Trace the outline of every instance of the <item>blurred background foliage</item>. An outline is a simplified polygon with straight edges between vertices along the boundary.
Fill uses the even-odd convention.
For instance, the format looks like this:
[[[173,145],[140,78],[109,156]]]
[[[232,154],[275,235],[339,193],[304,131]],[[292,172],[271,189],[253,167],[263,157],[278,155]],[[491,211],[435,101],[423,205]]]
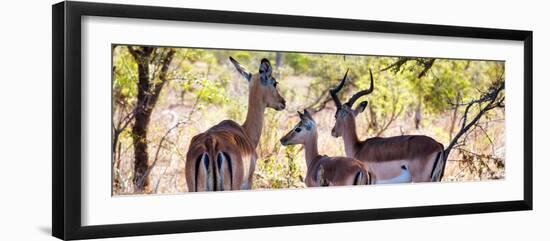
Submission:
[[[368,108],[356,118],[360,139],[408,134],[424,134],[432,137],[446,146],[459,130],[465,103],[479,98],[498,80],[504,81],[504,62],[494,61],[372,56],[278,52],[177,48],[172,48],[175,53],[166,73],[167,79],[152,113],[147,133],[150,173],[147,178],[152,182],[146,193],[177,193],[186,191],[184,171],[185,157],[190,138],[225,119],[232,119],[239,123],[243,122],[246,114],[248,91],[247,81],[238,75],[228,59],[231,55],[251,71],[257,71],[261,58],[268,58],[274,67],[281,91],[288,104],[284,111],[267,110],[262,136],[257,151],[259,155],[253,189],[296,188],[304,187],[305,165],[303,150],[299,147],[282,147],[278,141],[298,120],[296,111],[306,108],[313,110],[319,131],[319,149],[321,154],[344,156],[343,140],[331,137],[330,132],[334,124],[335,108],[327,90],[336,85],[349,68],[348,81],[341,94],[341,100],[347,100],[352,94],[369,86],[369,69],[374,73],[375,92],[356,101],[369,100]],[[472,130],[467,133],[456,146],[448,159],[443,181],[462,181],[496,179],[504,178],[504,108],[492,110],[483,116]],[[117,126],[129,116],[137,105],[138,65],[126,46],[113,46],[113,79],[112,86],[113,108],[113,126]],[[113,148],[113,195],[135,193],[132,183],[134,165],[132,134],[132,121],[127,118],[129,123],[121,128],[117,143]],[[161,63],[153,58],[149,64],[151,71],[149,78],[154,83],[159,81],[159,71]]]

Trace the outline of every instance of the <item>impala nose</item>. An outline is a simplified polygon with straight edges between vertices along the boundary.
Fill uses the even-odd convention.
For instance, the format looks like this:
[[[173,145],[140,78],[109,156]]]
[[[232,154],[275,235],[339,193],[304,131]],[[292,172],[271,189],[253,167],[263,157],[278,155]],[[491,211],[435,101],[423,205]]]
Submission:
[[[287,139],[283,137],[283,138],[280,139],[281,146],[282,145],[286,145]]]
[[[286,107],[286,101],[283,100],[279,105],[279,110],[284,110]]]

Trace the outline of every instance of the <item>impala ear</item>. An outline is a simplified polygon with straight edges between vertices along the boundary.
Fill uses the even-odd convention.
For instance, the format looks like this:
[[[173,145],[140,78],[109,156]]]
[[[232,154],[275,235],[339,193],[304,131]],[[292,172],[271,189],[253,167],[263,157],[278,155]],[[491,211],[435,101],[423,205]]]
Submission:
[[[264,57],[261,61],[259,69],[260,78],[262,85],[268,85],[270,80],[272,76],[272,67],[269,60],[265,58]]]
[[[309,109],[304,109],[304,116],[311,120],[313,120],[313,118],[311,114],[308,110]]]
[[[356,117],[359,113],[360,113],[364,111],[368,104],[368,101],[364,101],[360,103],[353,112]]]
[[[237,70],[243,77],[249,81],[250,81],[252,74],[243,66],[237,61],[230,56],[229,58],[230,60],[233,64]]]
[[[302,123],[303,123],[307,130],[311,130],[316,124],[310,112],[306,109],[304,109],[303,119]]]
[[[308,131],[312,129],[315,124],[314,120],[311,117],[310,113],[306,110],[304,110],[304,113],[302,113],[299,111],[297,111],[299,115],[301,122],[301,123]]]
[[[303,114],[299,111],[296,112],[299,114],[299,118],[302,120],[306,119],[305,118],[304,114]]]

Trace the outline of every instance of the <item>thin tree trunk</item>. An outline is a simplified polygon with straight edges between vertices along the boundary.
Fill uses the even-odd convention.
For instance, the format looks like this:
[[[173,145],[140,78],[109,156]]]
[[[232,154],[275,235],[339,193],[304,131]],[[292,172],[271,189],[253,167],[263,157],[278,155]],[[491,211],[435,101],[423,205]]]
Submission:
[[[134,176],[133,181],[136,192],[142,192],[149,189],[149,183],[148,179],[142,179],[148,167],[148,153],[147,132],[147,128],[149,124],[151,111],[147,107],[147,100],[150,87],[149,72],[150,54],[146,54],[147,51],[144,47],[143,51],[136,60],[138,64],[138,83],[137,106],[136,112],[134,116],[134,125],[132,129],[135,162],[134,165]]]
[[[162,89],[167,80],[166,75],[170,63],[175,52],[174,50],[169,50],[161,61],[162,65],[159,77],[161,82],[154,84],[154,80],[150,79],[151,74],[149,67],[152,59],[152,55],[155,51],[155,48],[144,47],[139,50],[128,47],[136,61],[138,66],[137,101],[134,117],[134,125],[132,129],[135,162],[134,163],[134,175],[133,179],[134,187],[134,192],[147,192],[151,189],[149,180],[146,176],[146,173],[149,168],[148,159],[149,161],[147,134],[148,127],[150,122],[152,113]]]
[[[374,132],[378,132],[378,124],[376,114],[373,109],[372,106],[373,105],[368,105],[370,118],[369,126]]]
[[[418,130],[420,129],[420,127],[422,119],[422,98],[419,94],[418,100],[417,109],[416,107],[414,118],[415,129]]]

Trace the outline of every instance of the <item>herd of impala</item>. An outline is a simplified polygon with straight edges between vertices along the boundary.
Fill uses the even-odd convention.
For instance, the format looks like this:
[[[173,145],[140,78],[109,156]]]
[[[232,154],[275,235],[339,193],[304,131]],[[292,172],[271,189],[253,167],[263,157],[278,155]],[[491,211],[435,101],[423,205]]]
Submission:
[[[319,154],[317,146],[317,125],[310,112],[306,109],[302,112],[298,112],[300,120],[293,129],[280,139],[282,145],[302,144],[304,148],[307,171],[305,181],[307,187],[419,182],[436,182],[441,180],[445,166],[444,150],[443,145],[428,136],[418,135],[406,135],[383,138],[378,137],[361,140],[357,136],[355,117],[366,108],[368,102],[364,101],[353,107],[356,101],[362,96],[370,94],[374,89],[374,81],[370,71],[370,87],[355,94],[343,104],[336,94],[345,86],[347,71],[339,84],[329,92],[336,106],[335,124],[332,130],[332,137],[343,137],[346,156],[331,157]],[[248,109],[245,122],[241,125],[232,120],[224,120],[204,132],[192,137],[186,157],[185,175],[189,192],[251,189],[257,158],[256,148],[259,142],[264,120],[265,108],[272,108],[278,111],[285,109],[286,104],[277,87],[278,81],[272,76],[273,69],[268,59],[261,60],[258,72],[251,72],[230,56],[231,62],[239,73],[248,81],[249,92],[248,97]]]

